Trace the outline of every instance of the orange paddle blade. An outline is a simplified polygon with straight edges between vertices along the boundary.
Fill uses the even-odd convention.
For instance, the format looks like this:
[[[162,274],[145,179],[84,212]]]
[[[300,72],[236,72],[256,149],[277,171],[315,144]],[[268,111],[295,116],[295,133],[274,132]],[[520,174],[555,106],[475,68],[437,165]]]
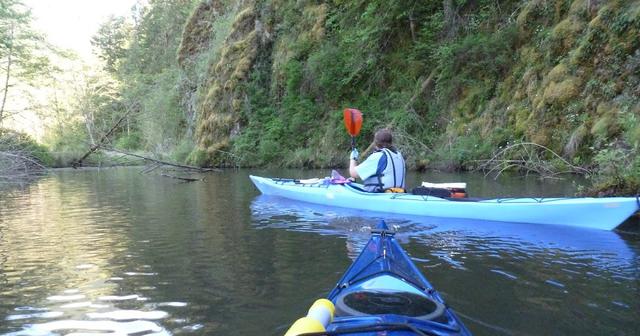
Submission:
[[[354,138],[360,132],[362,125],[363,120],[362,117],[362,112],[357,109],[349,108],[345,108],[343,113],[345,126],[349,134]]]

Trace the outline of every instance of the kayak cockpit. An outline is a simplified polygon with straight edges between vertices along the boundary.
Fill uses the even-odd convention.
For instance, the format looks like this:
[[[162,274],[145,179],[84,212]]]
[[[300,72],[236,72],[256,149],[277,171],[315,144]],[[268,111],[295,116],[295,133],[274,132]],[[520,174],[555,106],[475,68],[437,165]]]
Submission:
[[[388,314],[402,315],[423,320],[432,320],[442,315],[445,309],[443,304],[426,295],[418,289],[406,282],[394,276],[386,274],[367,280],[359,285],[345,290],[335,297],[334,301],[336,309],[336,316],[364,316]]]

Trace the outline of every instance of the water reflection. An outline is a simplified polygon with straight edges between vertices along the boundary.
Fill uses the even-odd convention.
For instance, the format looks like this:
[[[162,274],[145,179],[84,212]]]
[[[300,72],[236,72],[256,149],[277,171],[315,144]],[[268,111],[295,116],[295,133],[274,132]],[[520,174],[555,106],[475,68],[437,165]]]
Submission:
[[[254,230],[248,205],[255,194],[246,175],[230,172],[208,175],[205,183],[179,184],[166,178],[140,175],[136,169],[107,169],[81,172],[60,171],[21,192],[0,195],[0,334],[21,335],[110,333],[144,335],[187,333],[211,335],[249,335],[282,328],[314,297],[326,292],[330,282],[319,282],[333,266],[343,266],[344,248],[334,239],[319,240],[315,237],[293,237],[285,232]],[[315,258],[322,259],[314,263],[305,262]]]
[[[640,326],[637,316],[640,307],[637,298],[640,241],[636,238],[612,232],[536,226],[420,218],[396,217],[282,201],[261,196],[248,179],[248,174],[273,175],[264,172],[235,171],[207,174],[205,182],[181,183],[160,177],[141,175],[136,168],[57,172],[27,188],[10,193],[0,193],[0,335],[73,335],[106,334],[158,335],[175,334],[218,335],[279,335],[317,299],[327,294],[369,238],[369,228],[382,218],[399,231],[398,238],[431,282],[462,315],[475,335],[512,334],[633,334]],[[409,176],[415,180],[450,181],[455,177]],[[321,172],[301,171],[298,177],[321,176]],[[489,180],[485,187],[500,191]]]
[[[359,240],[363,246],[369,236],[370,228],[382,219],[396,229],[400,240],[410,236],[423,241],[425,244],[445,250],[454,250],[464,246],[473,246],[479,252],[497,256],[496,251],[508,251],[512,254],[530,253],[537,249],[550,250],[555,249],[574,252],[581,256],[590,256],[592,262],[603,267],[612,267],[618,264],[632,265],[636,254],[618,232],[573,228],[562,226],[496,222],[460,219],[424,217],[367,212],[345,208],[337,208],[290,200],[276,196],[260,195],[253,199],[251,207],[255,225],[261,228],[273,228],[336,235]]]
[[[87,332],[107,332],[119,334],[135,334],[166,335],[170,333],[158,321],[170,319],[171,313],[187,305],[177,301],[159,302],[155,287],[171,284],[159,278],[159,272],[143,259],[155,242],[153,231],[137,230],[131,219],[144,217],[146,222],[152,222],[159,213],[157,205],[167,199],[157,190],[142,187],[143,180],[134,173],[117,176],[98,172],[88,172],[80,176],[64,173],[43,180],[20,193],[5,194],[0,199],[0,275],[2,282],[0,289],[0,331],[10,331],[7,335],[33,335],[74,334],[78,331]],[[198,326],[189,324],[189,320],[183,319],[182,327],[195,330]],[[150,204],[154,206],[151,216],[143,210]]]
[[[472,330],[480,334],[574,334],[577,330],[588,331],[566,321],[617,320],[619,325],[603,325],[600,330],[633,330],[637,324],[633,319],[640,307],[637,300],[639,268],[638,237],[608,231],[570,228],[562,226],[504,223],[380,214],[373,215],[350,209],[329,208],[314,204],[293,201],[277,197],[260,195],[253,200],[252,209],[255,225],[262,229],[273,228],[345,237],[350,257],[355,258],[368,237],[367,229],[382,218],[398,230],[398,235],[405,248],[432,283],[444,294],[450,304],[473,326]],[[530,324],[529,321],[548,321],[546,325]]]

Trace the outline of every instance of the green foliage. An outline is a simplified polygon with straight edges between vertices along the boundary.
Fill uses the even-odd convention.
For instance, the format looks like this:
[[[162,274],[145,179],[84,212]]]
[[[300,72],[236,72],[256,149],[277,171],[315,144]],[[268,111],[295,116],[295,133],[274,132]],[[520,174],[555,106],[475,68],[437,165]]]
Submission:
[[[49,59],[41,53],[49,48],[44,40],[43,36],[31,27],[32,18],[30,10],[19,0],[3,0],[0,10],[0,49],[0,58],[2,62],[3,79],[9,71],[11,76],[15,76],[27,80],[33,80],[37,75],[46,74],[49,70]]]
[[[416,0],[294,1],[271,0],[241,3],[187,0],[176,1],[154,0],[138,12],[129,32],[125,22],[115,18],[105,24],[93,42],[101,46],[102,57],[121,83],[109,109],[109,97],[86,100],[87,105],[98,106],[94,122],[131,110],[130,136],[118,129],[118,146],[149,150],[200,165],[325,167],[344,164],[350,142],[341,120],[341,110],[347,106],[362,109],[365,121],[357,146],[365,148],[377,127],[393,127],[399,147],[410,157],[409,163],[451,169],[475,168],[477,160],[488,159],[498,150],[517,142],[536,142],[562,154],[568,161],[585,165],[594,164],[617,183],[633,179],[639,139],[637,81],[640,6],[633,2],[614,0],[608,2],[558,1],[495,1],[491,0],[421,1]],[[543,155],[548,167],[560,167],[561,160]],[[610,170],[606,162],[617,162],[618,172]],[[77,129],[73,131],[85,138],[93,133]]]
[[[127,45],[131,38],[131,32],[132,28],[130,23],[123,17],[118,17],[110,16],[100,27],[96,33],[91,39],[91,43],[97,50],[98,56],[104,63],[104,67],[107,72],[115,74],[120,67],[120,65],[127,55]]]
[[[0,79],[0,124],[8,116],[8,112],[20,104],[12,102],[15,100],[23,102],[31,96],[28,88],[36,86],[40,78],[60,70],[50,62],[49,54],[58,52],[44,41],[43,36],[31,27],[32,19],[30,10],[19,0],[3,0],[0,4]]]
[[[136,19],[137,23],[133,28],[133,35],[128,47],[125,59],[121,65],[124,77],[146,75],[152,77],[168,68],[172,68],[177,66],[176,60],[178,47],[182,38],[182,31],[186,20],[190,14],[192,9],[198,1],[192,0],[179,0],[175,1],[161,0],[150,0],[147,6],[141,8]]]
[[[137,6],[134,23],[122,17],[112,17],[103,23],[99,31],[92,39],[92,43],[97,49],[98,55],[104,62],[105,69],[120,81],[116,92],[104,101],[104,106],[92,109],[101,113],[97,118],[110,128],[121,116],[128,115],[126,129],[122,128],[116,131],[115,146],[124,149],[143,149],[165,155],[186,159],[183,137],[187,126],[186,115],[183,110],[183,86],[184,76],[177,62],[177,56],[185,21],[198,1],[192,0],[169,1],[163,0],[151,0],[144,6]],[[97,90],[90,94],[93,100],[99,99],[102,91]],[[102,135],[109,129],[101,127]]]
[[[114,147],[121,149],[130,150],[135,150],[139,149],[141,142],[142,135],[137,131],[129,133],[124,132],[115,140]]]
[[[131,88],[137,90],[128,92],[125,96],[126,101],[136,101],[138,107],[137,124],[142,135],[143,143],[149,149],[161,152],[168,152],[172,147],[178,143],[185,122],[180,103],[180,93],[175,83],[179,81],[179,71],[174,68],[165,71],[154,76],[153,80],[150,84],[139,83]]]
[[[44,141],[51,150],[52,162],[51,167],[68,167],[86,153],[90,145],[87,129],[83,123],[74,121],[58,119],[48,130]],[[102,160],[100,153],[95,153],[88,157],[84,164],[88,166],[98,165]]]
[[[43,140],[52,150],[57,166],[66,166],[78,159],[93,145],[98,144],[109,131],[115,126],[117,121],[125,115],[125,109],[119,97],[119,85],[109,74],[103,71],[92,72],[87,68],[71,77],[61,76],[52,84],[53,98],[48,107],[48,121],[45,136]],[[134,128],[133,118],[125,118],[119,128],[114,129],[109,140],[117,139],[128,128]],[[99,155],[92,154],[84,164],[90,165],[100,163],[101,159]],[[66,95],[70,97],[66,99],[57,99]]]
[[[186,160],[187,163],[198,166],[206,166],[209,164],[208,159],[208,155],[205,151],[197,149],[190,152],[189,155]]]
[[[640,157],[637,153],[631,153],[627,150],[621,148],[617,148],[612,144],[607,148],[603,149],[594,157],[594,161],[597,165],[597,170],[591,177],[593,184],[592,188],[587,192],[591,194],[610,195],[637,195],[640,191]]]
[[[484,142],[480,141],[479,137],[466,136],[454,142],[449,146],[438,150],[430,157],[430,161],[433,167],[448,170],[459,170],[469,166],[469,161],[474,158],[475,154],[479,152],[479,148]]]
[[[625,125],[624,137],[626,142],[635,148],[636,151],[640,150],[640,127],[637,126],[640,124],[640,117],[635,113],[629,112],[624,115],[622,121],[622,125]]]
[[[424,147],[434,144],[444,131],[448,103],[465,87],[474,93],[468,96],[460,111],[471,105],[477,113],[495,96],[496,84],[512,65],[516,32],[513,25],[506,24],[495,14],[514,4],[499,9],[492,1],[469,2],[463,1],[458,4],[465,17],[460,23],[462,35],[460,39],[442,41],[443,29],[448,26],[439,1],[369,1],[337,2],[327,8],[324,41],[302,35],[319,18],[303,14],[322,12],[325,6],[303,1],[282,3],[274,21],[278,29],[271,69],[255,68],[253,75],[264,80],[247,85],[251,117],[234,142],[233,149],[250,164],[272,164],[302,166],[324,166],[344,162],[343,148],[349,147],[340,117],[340,110],[347,106],[360,108],[365,114],[365,123],[360,136],[365,147],[376,128],[389,125],[397,131],[399,144],[406,146],[405,153],[425,154]],[[417,92],[428,74],[435,70],[436,76],[435,98]],[[271,87],[270,92],[257,90],[266,83]],[[410,100],[415,101],[408,112],[406,103]],[[327,139],[326,134],[339,135]],[[320,150],[304,150],[300,148],[316,148]]]
[[[187,162],[188,158],[192,151],[195,146],[193,139],[183,138],[185,139],[180,140],[171,153],[170,158],[175,162]]]
[[[627,156],[623,150],[618,148],[607,148],[600,151],[594,158],[594,162],[598,165],[600,176],[605,177],[612,180],[616,183],[620,183],[623,179],[623,175],[625,174],[625,169],[628,165],[626,162]]]
[[[80,152],[88,148],[87,138],[88,139],[87,131],[83,124],[76,122],[70,122],[68,123],[59,121],[57,127],[51,127],[48,131],[44,141],[51,149],[54,153],[61,152]]]
[[[238,154],[239,158],[238,165],[246,167],[252,167],[259,166],[264,164],[263,159],[265,155],[258,151],[257,147],[262,135],[259,127],[254,126],[251,122],[240,135],[234,140],[234,151]]]
[[[0,128],[0,152],[11,153],[17,153],[23,156],[32,158],[44,166],[51,166],[54,164],[54,160],[48,148],[45,146],[38,143],[27,134],[7,129]]]
[[[448,101],[455,99],[461,88],[468,86],[478,85],[484,88],[485,93],[491,95],[499,79],[503,78],[512,65],[514,60],[513,55],[516,32],[513,26],[508,26],[498,31],[491,33],[481,33],[468,35],[461,39],[450,43],[443,44],[435,51],[433,58],[437,65],[438,75],[437,90],[439,94],[439,98]]]
[[[210,80],[207,75],[208,69],[215,65],[225,44],[225,40],[231,31],[233,23],[239,9],[234,7],[223,13],[219,13],[212,21],[208,30],[203,28],[204,23],[200,20],[190,23],[193,26],[192,31],[188,23],[183,33],[183,37],[179,51],[182,53],[178,57],[193,59],[193,65],[189,66],[183,66],[182,69],[190,80],[196,83],[198,89],[206,87],[206,83]],[[194,12],[192,19],[198,18],[198,13]],[[192,41],[196,37],[200,37],[199,41]],[[201,10],[197,6],[196,11]],[[205,36],[198,36],[201,34]]]

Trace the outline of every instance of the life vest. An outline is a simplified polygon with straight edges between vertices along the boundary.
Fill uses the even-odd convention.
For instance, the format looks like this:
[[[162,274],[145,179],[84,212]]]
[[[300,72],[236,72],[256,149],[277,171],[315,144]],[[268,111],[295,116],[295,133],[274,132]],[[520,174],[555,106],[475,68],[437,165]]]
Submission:
[[[405,162],[400,152],[395,152],[387,148],[383,148],[375,152],[381,152],[382,154],[378,162],[376,173],[370,177],[363,181],[366,190],[373,192],[383,192],[390,188],[404,188],[405,184]]]

